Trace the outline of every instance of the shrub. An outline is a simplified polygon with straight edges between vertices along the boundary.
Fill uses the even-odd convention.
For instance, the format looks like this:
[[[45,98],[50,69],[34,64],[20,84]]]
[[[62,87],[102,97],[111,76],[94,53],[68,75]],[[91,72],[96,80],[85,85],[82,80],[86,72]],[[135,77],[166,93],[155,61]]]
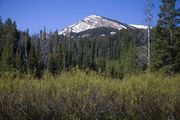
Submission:
[[[179,85],[180,81],[179,80],[180,76],[179,75],[172,77],[166,77],[158,73],[144,74],[133,76],[127,79],[121,80],[114,80],[110,78],[106,78],[93,72],[85,72],[78,70],[73,70],[69,72],[62,72],[61,75],[55,76],[46,73],[43,77],[39,80],[34,79],[31,75],[27,75],[23,77],[18,77],[20,76],[13,77],[12,73],[5,73],[1,74],[0,81],[0,119],[9,119],[14,120],[21,119],[25,120],[44,119],[86,119],[90,120],[99,119],[105,120],[134,119],[179,119],[179,108],[180,104],[179,101],[180,97],[179,95],[180,89]]]

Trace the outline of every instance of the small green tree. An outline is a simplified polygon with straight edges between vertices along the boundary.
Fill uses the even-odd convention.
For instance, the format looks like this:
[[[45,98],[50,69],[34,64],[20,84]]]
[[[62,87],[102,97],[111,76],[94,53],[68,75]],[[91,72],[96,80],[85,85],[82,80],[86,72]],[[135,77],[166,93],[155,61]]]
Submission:
[[[55,58],[52,53],[49,53],[48,59],[49,57],[48,62],[48,71],[54,75],[57,73],[58,66],[57,65]]]
[[[138,69],[137,62],[136,64],[137,60],[138,55],[137,57],[138,51],[138,50],[134,43],[132,42],[129,46],[128,48],[123,54],[121,61],[121,65],[125,74],[131,74],[137,71]]]

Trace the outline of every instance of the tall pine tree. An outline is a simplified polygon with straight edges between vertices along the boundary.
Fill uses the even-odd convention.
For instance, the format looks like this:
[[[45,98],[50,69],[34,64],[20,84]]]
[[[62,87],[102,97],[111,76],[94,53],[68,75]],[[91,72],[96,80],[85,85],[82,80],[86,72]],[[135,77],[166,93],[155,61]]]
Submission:
[[[152,68],[155,70],[159,70],[157,69],[163,68],[165,72],[173,72],[178,71],[180,70],[175,70],[175,67],[177,64],[178,51],[176,49],[179,39],[178,35],[177,37],[177,32],[179,21],[179,10],[176,10],[175,6],[176,4],[176,0],[160,0],[162,1],[162,5],[160,7],[160,11],[158,23],[155,29],[154,30],[154,36],[153,49],[152,64]],[[180,69],[179,67],[178,69]]]
[[[15,55],[17,48],[17,34],[16,23],[11,21],[11,19],[9,18],[5,21],[4,26],[4,30],[3,28],[4,34],[3,44],[2,61],[3,69],[6,70],[10,68],[14,67],[15,63]]]
[[[2,50],[3,44],[2,45],[3,40],[3,23],[1,17],[0,18],[0,63],[1,61]]]

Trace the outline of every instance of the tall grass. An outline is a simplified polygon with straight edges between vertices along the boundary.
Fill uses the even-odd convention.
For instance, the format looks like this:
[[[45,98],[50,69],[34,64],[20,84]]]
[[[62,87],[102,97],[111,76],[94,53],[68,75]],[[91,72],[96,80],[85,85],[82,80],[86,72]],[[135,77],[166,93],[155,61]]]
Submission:
[[[157,73],[149,74],[133,75],[135,76],[122,80],[116,80],[109,78],[101,76],[93,72],[84,72],[80,70],[73,70],[69,72],[64,72],[59,75],[54,77],[46,73],[41,80],[36,80],[30,75],[21,76],[15,75],[11,73],[4,73],[0,75],[0,119],[5,120],[42,120],[40,119],[57,120],[61,119],[68,120],[93,120],[97,119],[108,120],[120,120],[118,119],[126,120],[139,119],[145,120],[145,119],[149,120],[162,119],[166,120],[170,119],[175,120],[173,119],[180,120],[180,75],[172,77],[167,77]]]

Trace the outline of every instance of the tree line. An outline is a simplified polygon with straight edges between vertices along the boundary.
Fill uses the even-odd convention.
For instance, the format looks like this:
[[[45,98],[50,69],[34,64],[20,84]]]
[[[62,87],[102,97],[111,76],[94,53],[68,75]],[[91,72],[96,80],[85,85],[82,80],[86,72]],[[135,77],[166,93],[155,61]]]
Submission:
[[[18,31],[16,27],[16,23],[9,18],[3,23],[1,19],[1,42],[0,46],[1,50],[0,59],[1,64],[0,71],[19,71],[22,73],[27,73],[29,72],[40,78],[44,71],[47,71],[53,74],[59,73],[64,70],[69,70],[75,68],[94,70],[98,72],[107,72],[113,75],[116,70],[119,67],[113,63],[121,64],[123,59],[127,56],[126,52],[131,49],[134,49],[142,44],[139,40],[142,36],[142,32],[139,30],[123,30],[116,33],[116,35],[96,36],[85,37],[81,36],[77,37],[74,37],[70,34],[66,36],[59,35],[57,30],[53,33],[47,33],[45,28],[38,33],[40,34],[29,36],[29,30],[23,31]],[[135,64],[136,64],[135,58],[137,57],[134,53],[135,57],[129,60]],[[98,32],[99,30],[95,31]]]
[[[35,35],[30,35],[29,30],[21,31],[17,30],[16,22],[9,18],[4,22],[0,18],[0,71],[18,71],[21,73],[31,73],[36,77],[41,78],[44,71],[48,71],[54,75],[60,73],[61,71],[68,70],[75,68],[83,69],[88,70],[94,70],[98,72],[103,73],[110,75],[114,78],[123,78],[124,75],[128,74],[132,74],[137,72],[146,70],[147,68],[155,71],[162,70],[168,73],[180,73],[180,41],[179,34],[180,36],[179,22],[180,10],[175,7],[176,0],[162,0],[161,10],[159,15],[159,19],[156,27],[152,29],[152,35],[151,60],[151,64],[149,68],[148,61],[147,57],[149,53],[147,53],[147,41],[143,41],[143,30],[134,29],[136,30],[129,29],[118,31],[114,35],[108,34],[104,36],[98,35],[90,36],[86,37],[82,36],[75,37],[71,33],[66,36],[59,35],[58,31],[47,33],[45,28]],[[96,33],[100,30],[98,29],[94,32]]]

